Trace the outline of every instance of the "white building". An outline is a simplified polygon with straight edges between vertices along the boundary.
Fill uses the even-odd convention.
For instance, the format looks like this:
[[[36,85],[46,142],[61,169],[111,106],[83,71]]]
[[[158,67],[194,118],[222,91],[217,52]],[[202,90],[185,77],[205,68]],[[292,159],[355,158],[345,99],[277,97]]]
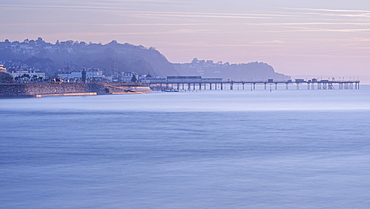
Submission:
[[[76,72],[66,73],[62,73],[58,74],[58,78],[65,80],[72,79],[77,80],[81,80],[82,78],[82,71],[74,71]],[[100,78],[104,78],[103,71],[102,71],[98,69],[88,69],[86,72],[86,77],[87,79]]]
[[[35,79],[45,79],[46,77],[45,73],[41,71],[36,70],[32,71],[31,69],[31,71],[25,70],[22,70],[18,71],[13,71],[9,74],[11,74],[13,78],[19,77],[23,77],[24,78],[29,77],[30,80]]]
[[[122,72],[122,81],[125,82],[132,82],[132,79],[134,75],[136,78],[136,74],[133,72]]]

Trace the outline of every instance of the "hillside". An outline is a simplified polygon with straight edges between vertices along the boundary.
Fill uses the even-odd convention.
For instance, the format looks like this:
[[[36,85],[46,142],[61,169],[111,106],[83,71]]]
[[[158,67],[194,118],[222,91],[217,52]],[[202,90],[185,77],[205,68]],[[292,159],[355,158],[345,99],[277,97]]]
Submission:
[[[169,61],[158,51],[153,48],[146,48],[142,46],[135,46],[127,43],[121,44],[113,41],[105,45],[101,44],[90,43],[69,41],[63,42],[58,42],[54,44],[44,42],[40,37],[38,40],[26,40],[22,42],[0,42],[0,61],[13,61],[7,67],[12,64],[16,63],[17,67],[21,63],[41,70],[47,73],[47,75],[52,76],[58,72],[62,72],[80,71],[82,67],[91,68],[98,68],[103,70],[106,75],[116,75],[122,72],[135,72],[139,74],[149,74],[164,77],[168,75],[180,75]]]
[[[204,60],[199,60],[195,58],[191,63],[179,64],[174,64],[175,68],[180,74],[185,75],[200,75],[204,77],[212,77],[223,78],[224,80],[247,81],[263,81],[268,79],[272,79],[282,81],[290,79],[290,77],[282,74],[276,73],[273,68],[273,67],[265,63],[259,62],[253,62],[245,64],[232,64],[219,62],[215,63],[211,60],[206,61]]]
[[[15,70],[31,68],[38,69],[45,72],[47,76],[54,77],[57,73],[64,72],[80,71],[83,67],[90,68],[98,68],[103,70],[104,74],[116,76],[124,72],[134,72],[141,75],[146,74],[162,77],[180,75],[200,75],[204,77],[215,77],[233,80],[265,80],[267,79],[286,80],[290,77],[275,72],[271,66],[265,63],[256,62],[245,64],[232,64],[194,59],[191,63],[177,64],[170,63],[160,52],[153,48],[146,48],[142,46],[135,46],[127,43],[121,44],[116,41],[112,41],[106,45],[101,44],[72,41],[57,42],[54,44],[45,42],[41,37],[36,40],[29,40],[27,39],[22,42],[17,41],[11,42],[7,40],[0,42],[0,62],[5,63],[6,68]]]

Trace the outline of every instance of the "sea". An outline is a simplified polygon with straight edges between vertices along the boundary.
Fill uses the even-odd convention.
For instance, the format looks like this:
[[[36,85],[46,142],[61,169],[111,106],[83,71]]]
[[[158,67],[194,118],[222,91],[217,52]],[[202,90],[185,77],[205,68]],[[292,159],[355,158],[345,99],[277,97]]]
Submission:
[[[166,92],[156,92],[147,94],[81,96],[46,97],[40,98],[0,98],[0,209],[94,208],[123,209],[249,209],[265,209],[370,208],[370,85],[361,85],[359,89],[288,89],[248,89]]]

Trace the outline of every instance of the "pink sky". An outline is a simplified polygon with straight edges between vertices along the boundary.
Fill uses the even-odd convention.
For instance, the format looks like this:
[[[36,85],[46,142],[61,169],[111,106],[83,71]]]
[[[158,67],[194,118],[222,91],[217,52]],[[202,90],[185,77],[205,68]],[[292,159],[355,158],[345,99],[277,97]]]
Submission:
[[[106,1],[64,0],[47,1],[41,0],[28,1],[24,0],[3,0],[0,4],[0,10],[2,31],[0,35],[1,40],[21,41],[41,37],[46,41],[53,42],[57,40],[72,40],[107,43],[114,39],[120,42],[156,48],[172,62],[189,62],[194,58],[235,63],[245,63],[255,61],[265,62],[273,66],[277,72],[295,76],[308,76],[321,77],[334,76],[338,79],[345,77],[366,80],[370,77],[370,4],[364,0],[326,0],[325,2],[316,0],[304,1],[282,0],[278,1],[272,0],[231,0],[227,1],[215,0],[115,0]]]

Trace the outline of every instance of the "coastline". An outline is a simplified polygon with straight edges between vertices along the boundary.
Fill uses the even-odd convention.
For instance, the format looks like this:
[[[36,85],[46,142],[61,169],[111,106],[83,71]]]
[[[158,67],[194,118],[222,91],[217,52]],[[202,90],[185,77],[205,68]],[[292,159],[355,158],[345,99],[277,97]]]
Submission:
[[[13,84],[0,84],[0,98],[27,98],[34,97],[38,98],[42,97],[59,96],[85,96],[106,95],[129,94],[140,94],[151,93],[152,91],[149,87],[139,83],[86,83],[88,84],[80,83],[69,83],[55,84],[43,83],[21,84],[17,83]]]

